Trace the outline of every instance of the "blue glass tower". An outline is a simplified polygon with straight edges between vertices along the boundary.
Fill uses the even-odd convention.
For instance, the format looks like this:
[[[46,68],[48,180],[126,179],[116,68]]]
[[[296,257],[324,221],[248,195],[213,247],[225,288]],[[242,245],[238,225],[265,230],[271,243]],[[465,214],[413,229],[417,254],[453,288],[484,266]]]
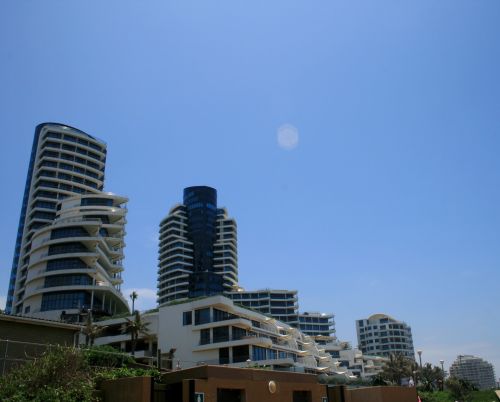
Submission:
[[[188,220],[187,232],[187,237],[193,244],[193,272],[190,276],[189,294],[189,298],[222,293],[224,289],[222,277],[214,272],[213,262],[214,250],[214,245],[216,238],[217,196],[216,190],[210,187],[204,186],[195,186],[184,189],[184,193],[183,202],[186,207]]]
[[[237,284],[237,251],[236,222],[227,216],[227,211],[223,208],[217,208],[217,191],[213,188],[205,186],[192,186],[184,189],[183,203],[175,205],[170,211],[168,216],[160,223],[160,233],[158,283],[158,303],[163,304],[176,300],[225,293],[231,291]]]

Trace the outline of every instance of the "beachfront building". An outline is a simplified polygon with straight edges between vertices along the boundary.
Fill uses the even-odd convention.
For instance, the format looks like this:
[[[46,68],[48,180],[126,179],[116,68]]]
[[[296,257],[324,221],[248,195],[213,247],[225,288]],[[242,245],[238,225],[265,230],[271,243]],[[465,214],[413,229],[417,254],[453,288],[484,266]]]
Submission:
[[[173,301],[228,292],[237,287],[238,279],[237,250],[237,230],[236,221],[228,216],[227,210],[217,206],[217,193],[215,189],[205,186],[195,186],[184,189],[183,203],[173,206],[167,216],[160,222],[158,280],[158,305]]]
[[[275,319],[289,324],[293,326],[298,326],[299,322],[298,317],[298,296],[296,290],[288,290],[266,289],[247,291],[240,287],[233,291],[226,293],[227,297],[233,300],[235,304],[250,309],[255,310],[265,315],[275,318]]]
[[[481,390],[490,389],[494,388],[496,386],[494,369],[492,364],[478,357],[470,355],[459,355],[450,367],[450,375],[454,377],[469,381]]]
[[[6,313],[10,314],[75,320],[78,309],[96,307],[99,312],[114,313],[129,309],[119,291],[120,281],[125,217],[124,198],[112,196],[103,192],[105,166],[107,151],[105,142],[76,128],[57,123],[43,123],[36,127],[23,197],[6,304]],[[103,199],[106,205],[98,205]]]
[[[357,336],[359,348],[363,354],[388,357],[392,354],[400,354],[411,359],[415,359],[415,355],[412,336],[411,327],[404,322],[396,319],[385,314],[375,314],[366,319],[361,319],[356,321]]]
[[[24,307],[23,314],[46,319],[70,321],[81,321],[81,316],[91,310],[95,317],[126,313],[130,310],[126,301],[119,290],[122,283],[124,236],[125,232],[126,198],[108,193],[81,195],[65,198],[57,204],[56,215],[53,221],[33,233],[30,250],[28,254],[27,271],[24,287],[23,302]]]
[[[230,365],[239,367],[256,366],[264,366],[278,370],[287,370],[345,376],[353,375],[347,369],[340,367],[340,363],[336,360],[311,338],[296,328],[273,318],[237,305],[225,296],[212,296],[196,300],[187,300],[183,302],[159,307],[158,345],[163,350],[176,349],[175,357],[183,368],[205,364]]]

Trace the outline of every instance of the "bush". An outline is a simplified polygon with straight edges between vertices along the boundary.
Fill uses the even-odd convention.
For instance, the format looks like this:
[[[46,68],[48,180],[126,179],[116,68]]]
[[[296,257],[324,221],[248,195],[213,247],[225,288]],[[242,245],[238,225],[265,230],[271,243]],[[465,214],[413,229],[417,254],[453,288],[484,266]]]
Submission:
[[[160,382],[160,373],[157,369],[153,369],[131,368],[124,367],[120,368],[116,368],[111,370],[103,370],[97,371],[94,378],[96,386],[99,387],[102,381],[128,377],[147,376],[153,377],[156,382]]]
[[[111,367],[121,367],[132,363],[135,361],[130,355],[123,353],[108,345],[103,345],[101,346],[94,346],[84,350],[84,355],[87,362],[90,366]]]
[[[13,370],[0,380],[0,400],[16,402],[25,401],[44,401],[64,402],[75,401],[93,401],[92,395],[94,387],[94,383],[91,377],[88,364],[78,349],[56,347],[44,355]]]

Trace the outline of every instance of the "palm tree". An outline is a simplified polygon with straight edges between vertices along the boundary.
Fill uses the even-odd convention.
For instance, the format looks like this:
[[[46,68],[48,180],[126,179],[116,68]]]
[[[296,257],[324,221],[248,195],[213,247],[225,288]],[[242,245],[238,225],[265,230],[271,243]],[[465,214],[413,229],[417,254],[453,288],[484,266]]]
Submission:
[[[401,380],[405,377],[409,377],[411,373],[411,365],[410,360],[398,352],[397,354],[391,354],[389,361],[385,365],[381,374],[383,378],[397,385],[401,385]]]
[[[104,326],[99,326],[93,323],[92,310],[88,310],[87,318],[86,319],[85,324],[82,330],[85,336],[85,343],[87,347],[94,345],[95,338],[99,336],[103,332],[106,327]]]
[[[433,391],[438,388],[438,384],[443,378],[442,369],[436,366],[433,367],[430,363],[426,363],[422,368],[420,374],[420,379],[424,390],[430,392],[428,391]]]
[[[138,293],[134,290],[130,295],[130,297],[132,301],[132,313],[134,313],[135,309],[135,301],[138,297]]]
[[[148,335],[148,329],[149,323],[144,322],[141,317],[139,311],[135,311],[134,318],[133,320],[126,318],[127,322],[126,327],[126,332],[131,334],[131,353],[134,357],[137,343],[140,333]]]

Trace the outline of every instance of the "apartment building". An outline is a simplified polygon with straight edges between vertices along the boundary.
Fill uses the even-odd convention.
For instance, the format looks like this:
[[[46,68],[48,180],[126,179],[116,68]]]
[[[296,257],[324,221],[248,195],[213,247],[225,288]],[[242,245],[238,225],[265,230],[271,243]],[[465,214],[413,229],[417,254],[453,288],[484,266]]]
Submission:
[[[359,348],[363,354],[387,357],[392,354],[400,354],[411,359],[415,359],[415,355],[411,330],[411,327],[404,322],[395,319],[385,314],[375,314],[366,319],[361,319],[356,321],[357,336]]]
[[[93,266],[89,258],[62,252],[57,258],[55,249],[62,248],[61,239],[51,239],[52,244],[40,242],[47,240],[46,236],[56,236],[64,230],[64,224],[59,220],[59,227],[50,227],[56,218],[62,219],[62,215],[59,211],[62,201],[76,195],[103,195],[105,165],[107,150],[104,142],[76,128],[57,123],[43,123],[36,127],[31,153],[20,216],[6,304],[6,312],[10,314],[30,314],[52,311],[51,315],[75,309],[76,305],[82,306],[87,305],[88,296],[81,293],[81,281],[86,283],[94,279],[87,279],[84,275],[77,278],[76,266],[80,268]],[[119,279],[111,268],[104,282],[111,284],[110,292],[114,294],[119,284]],[[113,311],[121,311],[123,304],[118,293],[110,298]],[[90,234],[96,229],[80,225],[80,229],[85,230]],[[94,275],[96,283],[101,282],[104,276]],[[44,228],[44,233],[39,236],[36,232]],[[57,269],[53,268],[56,264],[55,260],[59,260]],[[63,269],[65,261],[71,264]],[[113,257],[113,262],[117,263],[119,258]],[[73,270],[71,275],[63,270]],[[50,252],[51,256],[40,256]],[[117,243],[124,242],[122,237]],[[109,240],[109,244],[117,242]]]

